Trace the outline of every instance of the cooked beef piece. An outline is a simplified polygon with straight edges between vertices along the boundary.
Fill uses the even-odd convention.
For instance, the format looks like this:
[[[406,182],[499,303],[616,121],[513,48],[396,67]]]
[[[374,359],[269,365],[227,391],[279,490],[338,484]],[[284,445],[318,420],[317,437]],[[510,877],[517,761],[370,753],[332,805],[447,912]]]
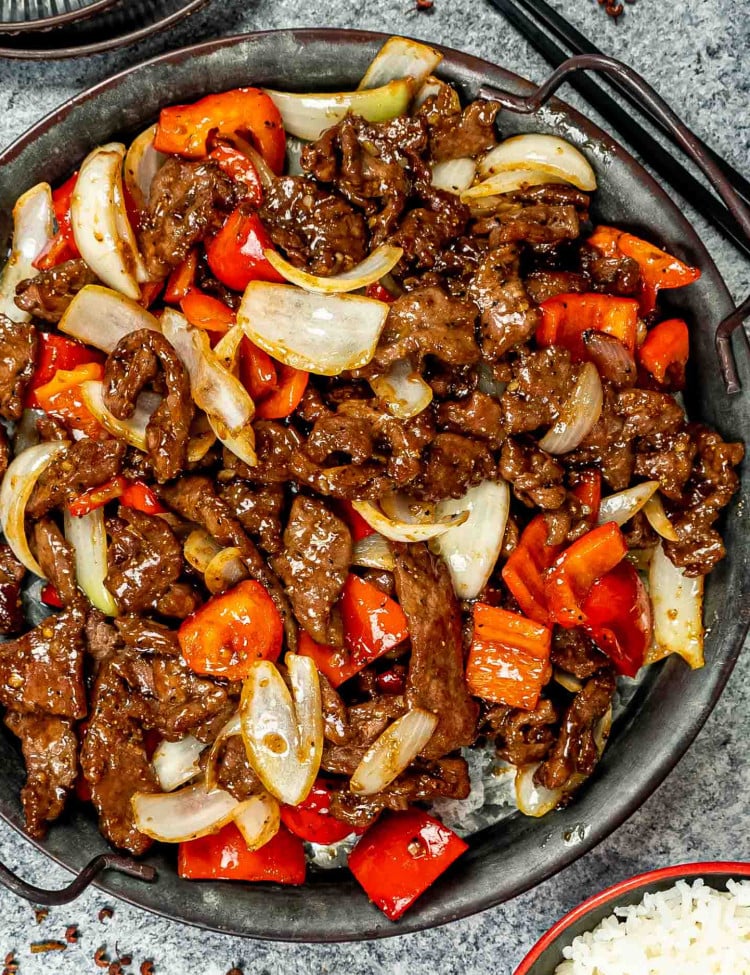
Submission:
[[[386,462],[387,474],[396,487],[406,486],[416,478],[423,469],[422,457],[426,449],[434,440],[437,434],[432,410],[429,407],[416,416],[406,421],[399,421],[386,415],[379,424],[378,450],[391,453]]]
[[[493,706],[489,711],[485,720],[496,737],[496,746],[499,757],[517,767],[540,761],[546,756],[555,741],[555,726],[558,720],[558,714],[552,702],[542,698],[535,709],[529,710],[512,708],[504,705]]]
[[[633,443],[624,435],[625,420],[617,411],[617,394],[608,384],[604,383],[604,400],[601,414],[598,421],[576,449],[566,456],[568,464],[574,468],[594,468],[600,470],[604,478],[614,491],[622,490],[627,487],[633,474],[635,460]]]
[[[590,279],[593,286],[591,290],[601,291],[621,296],[634,295],[638,292],[641,280],[639,264],[633,259],[625,256],[611,257],[602,256],[599,250],[587,244],[583,244],[580,249],[580,262],[582,270]]]
[[[281,515],[284,502],[284,488],[280,485],[253,485],[243,480],[234,480],[221,488],[220,496],[225,501],[247,532],[257,539],[261,548],[268,554],[276,554],[282,549],[281,537],[282,531]]]
[[[216,773],[217,787],[227,790],[237,801],[244,801],[263,790],[263,786],[248,761],[243,739],[238,735],[227,738],[224,744],[222,753],[217,763]]]
[[[180,654],[180,649],[176,634],[165,626],[143,617],[126,615],[118,618],[115,623],[120,636],[126,646],[141,653],[165,656],[174,656]]]
[[[365,581],[372,585],[387,596],[393,596],[395,585],[392,573],[386,570],[368,568],[362,571],[361,576]]]
[[[0,415],[9,420],[19,420],[23,411],[23,402],[26,389],[35,370],[37,331],[33,324],[16,322],[0,313]]]
[[[363,499],[380,497],[390,486],[382,465],[376,462],[360,465],[350,464],[340,465],[324,468],[314,463],[302,448],[293,453],[291,463],[293,479],[312,488],[319,494],[341,499]]]
[[[647,549],[652,547],[657,544],[659,537],[657,533],[652,529],[643,511],[639,511],[625,524],[621,527],[629,549]]]
[[[407,618],[412,650],[410,659],[406,697],[410,707],[418,706],[434,712],[439,718],[436,730],[422,753],[425,758],[438,758],[458,748],[470,745],[476,736],[478,706],[469,695],[464,679],[461,612],[447,568],[442,560],[432,556],[425,545],[407,545],[399,543],[394,546],[395,562],[395,582],[400,604]]]
[[[591,677],[574,697],[563,717],[559,736],[547,758],[542,762],[535,775],[535,781],[548,789],[562,789],[574,774],[591,775],[599,757],[594,737],[597,724],[610,707],[616,684],[614,674],[609,670],[603,670]]]
[[[577,628],[571,629],[555,627],[553,633],[553,640],[551,652],[551,661],[554,666],[572,675],[581,680],[585,680],[608,665],[608,659],[596,646],[583,630]]]
[[[381,695],[369,701],[353,705],[346,709],[346,720],[341,743],[325,744],[321,766],[326,772],[350,776],[355,772],[368,748],[374,743],[392,721],[402,716],[406,710],[406,704],[402,695]]]
[[[345,744],[350,733],[347,708],[340,696],[323,673],[319,673],[324,731],[325,740],[337,745]]]
[[[318,420],[331,414],[332,411],[323,398],[322,392],[315,383],[315,377],[311,376],[296,411],[296,416],[306,423],[313,424]]]
[[[11,460],[11,448],[5,428],[0,425],[0,479],[4,477]]]
[[[500,402],[503,424],[510,435],[531,431],[550,426],[554,423],[563,405],[569,398],[574,388],[580,369],[573,364],[567,350],[559,348],[548,348],[531,352],[527,351],[521,352],[512,364],[512,377],[503,393]]]
[[[674,433],[684,425],[684,414],[682,408],[669,394],[643,389],[628,389],[617,394],[615,406],[615,411],[626,419],[622,432],[622,437],[627,440],[637,437],[645,438],[665,434]]]
[[[43,442],[50,442],[67,440],[69,436],[68,432],[60,421],[50,414],[40,414],[36,419],[36,430],[40,440]]]
[[[146,514],[136,509],[120,506],[117,517],[107,519],[107,529],[111,540],[108,550],[108,570],[105,582],[120,611],[138,613],[155,606],[160,597],[166,593],[178,579],[183,569],[182,547],[172,531],[162,518]]]
[[[192,161],[169,157],[154,177],[151,185],[149,202],[139,233],[139,244],[149,272],[159,279],[182,261],[193,246],[219,230],[228,214],[236,207],[242,186],[226,175],[213,160]]]
[[[480,343],[483,357],[491,362],[498,360],[511,349],[527,341],[534,332],[540,320],[540,314],[537,308],[533,307],[519,274],[519,257],[517,249],[511,245],[504,245],[489,252],[479,266],[468,287],[467,294],[480,309]]]
[[[96,282],[96,276],[82,259],[76,259],[67,261],[50,269],[41,271],[33,277],[22,281],[16,287],[15,305],[36,318],[55,323],[59,321],[75,295],[85,286]]]
[[[188,582],[176,582],[155,600],[153,608],[159,615],[177,619],[185,619],[197,609],[203,601],[199,593]]]
[[[617,338],[606,333],[594,330],[588,330],[582,333],[583,343],[586,349],[587,358],[596,366],[602,379],[607,381],[617,388],[631,387],[637,382],[637,369],[633,355]]]
[[[380,337],[374,360],[376,366],[386,369],[399,359],[409,358],[415,367],[420,367],[425,356],[432,356],[451,366],[471,365],[479,359],[479,352],[474,335],[474,329],[477,313],[473,304],[449,296],[439,286],[430,286],[409,292],[396,299],[391,305],[384,329]]]
[[[156,478],[161,483],[177,476],[187,465],[187,449],[191,423],[195,412],[188,376],[180,359],[172,346],[162,334],[150,329],[140,329],[123,336],[107,359],[104,372],[103,400],[108,409],[119,419],[126,419],[133,414],[138,396],[145,386],[158,378],[160,365],[166,390],[164,397],[151,415],[146,428],[146,445]]]
[[[734,469],[744,458],[744,446],[740,443],[725,443],[719,434],[701,425],[695,424],[688,428],[697,451],[693,469],[681,499],[669,505],[671,521],[679,537],[676,542],[665,542],[665,552],[674,564],[684,569],[688,576],[705,575],[726,555],[721,535],[712,526],[739,487],[739,478]]]
[[[548,531],[547,544],[555,545],[567,543],[571,543],[591,529],[591,521],[592,511],[581,502],[576,495],[568,491],[562,505],[556,509],[547,511],[545,515]]]
[[[273,559],[273,567],[285,584],[287,594],[298,622],[317,643],[336,646],[343,646],[343,623],[336,605],[340,597],[350,567],[352,555],[352,537],[346,523],[329,509],[322,500],[298,496],[293,502],[283,538],[284,548],[282,553]]]
[[[85,613],[75,605],[47,618],[23,636],[0,645],[0,702],[11,710],[41,712],[71,719],[79,719],[85,716],[87,708],[83,676],[84,631]]]
[[[291,456],[302,442],[302,438],[296,430],[279,422],[261,420],[254,423],[258,464],[251,468],[242,462],[228,449],[224,450],[223,459],[225,468],[240,477],[261,484],[285,484],[292,478],[291,465]]]
[[[196,266],[195,283],[200,290],[220,300],[234,311],[238,310],[242,295],[231,289],[216,279],[210,269],[205,253],[199,253]]]
[[[57,819],[63,810],[67,796],[75,782],[78,770],[78,742],[70,721],[46,714],[25,714],[10,710],[5,717],[5,724],[21,741],[27,776],[21,795],[27,833],[36,839],[45,836],[48,824]]]
[[[384,809],[403,811],[416,802],[428,802],[437,798],[465,799],[470,794],[470,783],[466,761],[459,757],[429,762],[418,762],[409,768],[385,789],[372,796],[355,796],[345,788],[332,791],[330,810],[332,816],[356,828],[363,828],[371,824]]]
[[[61,507],[89,489],[100,485],[119,475],[127,444],[119,440],[98,441],[86,438],[71,444],[67,449],[54,459],[38,479],[26,509],[26,515],[32,519],[40,518],[53,508]]]
[[[82,599],[82,593],[78,587],[76,579],[75,552],[58,527],[50,518],[45,517],[33,525],[33,537],[36,556],[44,575],[55,588],[64,606],[68,606]]]
[[[366,225],[363,216],[341,198],[326,192],[313,181],[301,177],[287,176],[278,179],[267,189],[259,214],[274,243],[284,251],[290,262],[318,275],[331,275],[348,270],[365,258],[368,249]]]
[[[119,632],[103,613],[93,607],[88,611],[85,626],[85,638],[88,657],[93,661],[95,675],[103,664],[122,649],[122,642]]]
[[[564,469],[554,458],[533,444],[509,437],[503,446],[499,469],[503,478],[511,483],[515,497],[528,507],[537,506],[546,510],[558,509],[566,499],[566,491],[563,483]]]
[[[283,620],[288,650],[295,651],[297,643],[297,632],[289,602],[281,584],[239,522],[232,514],[231,509],[215,492],[211,478],[194,475],[180,478],[177,482],[163,489],[162,498],[184,518],[202,525],[222,546],[234,546],[240,550],[240,555],[251,576],[266,587]]]
[[[524,281],[527,292],[532,302],[538,305],[549,298],[555,297],[560,294],[581,293],[590,290],[590,283],[585,275],[570,271],[538,270],[530,273]]]
[[[568,185],[552,183],[526,187],[501,198],[492,216],[476,221],[475,232],[481,236],[488,235],[490,246],[494,248],[506,243],[521,242],[532,245],[555,246],[567,240],[575,240],[580,234],[581,221],[588,218],[589,196]]]
[[[478,440],[452,433],[438,433],[426,450],[420,475],[409,485],[409,493],[422,500],[437,501],[446,498],[460,498],[469,488],[492,476],[496,468],[495,462],[487,446]]]
[[[431,188],[429,181],[419,181],[417,185],[426,205],[416,207],[408,211],[390,240],[403,249],[404,255],[399,265],[400,269],[428,270],[442,264],[443,253],[465,232],[469,216],[468,208],[462,204],[457,196],[450,192]]]
[[[494,448],[500,447],[506,436],[501,408],[495,398],[475,389],[470,395],[460,400],[443,402],[438,406],[438,424],[452,433],[463,434],[485,440]]]
[[[346,463],[362,464],[370,460],[373,454],[373,431],[370,418],[343,413],[325,415],[315,422],[304,448],[305,452],[315,464],[333,466],[336,462],[336,458],[345,458]]]
[[[20,632],[24,627],[24,617],[20,594],[21,584],[25,574],[25,568],[18,562],[9,546],[0,543],[0,634],[9,635]]]
[[[690,476],[696,451],[696,444],[686,429],[681,429],[671,433],[653,435],[637,443],[634,468],[633,473],[640,478],[660,481],[660,490],[666,497],[679,501],[685,484]],[[623,485],[618,481],[620,487],[626,486],[627,482]]]
[[[419,115],[428,122],[430,153],[433,160],[439,161],[476,156],[493,148],[497,141],[495,119],[500,107],[497,102],[478,99],[462,110],[456,111],[452,91],[443,87],[437,94],[420,108]]]

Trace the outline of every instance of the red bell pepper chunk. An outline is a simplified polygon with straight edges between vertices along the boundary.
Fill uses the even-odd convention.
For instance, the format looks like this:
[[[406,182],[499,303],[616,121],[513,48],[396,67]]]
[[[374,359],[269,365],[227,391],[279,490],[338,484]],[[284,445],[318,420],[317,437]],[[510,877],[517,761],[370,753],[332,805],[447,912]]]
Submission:
[[[181,310],[189,322],[194,326],[210,332],[225,333],[235,324],[235,313],[224,303],[192,286],[180,303]]]
[[[519,614],[477,602],[473,608],[474,631],[466,668],[466,682],[471,693],[484,699],[518,708],[531,709],[536,707],[541,691],[552,675],[549,661],[552,632],[550,628],[534,622]]]
[[[46,270],[68,260],[74,259],[80,256],[73,234],[70,216],[70,208],[72,197],[78,176],[78,171],[52,192],[53,207],[58,227],[57,232],[52,240],[33,263],[34,267],[40,270]]]
[[[541,303],[542,319],[536,333],[537,344],[541,347],[556,345],[568,348],[574,358],[580,361],[588,358],[582,334],[590,330],[599,331],[613,336],[622,342],[630,352],[634,353],[639,309],[638,302],[633,299],[617,297],[595,293],[576,294],[576,293],[558,295],[547,299]]]
[[[276,363],[266,352],[255,345],[243,336],[240,349],[240,378],[251,397],[256,403],[276,389],[278,382]]]
[[[317,644],[303,630],[300,634],[299,653],[311,657],[333,686],[337,687],[357,673],[365,666],[405,640],[409,634],[406,618],[400,606],[396,602],[374,586],[354,575],[349,575],[345,583],[340,604],[343,622],[345,648],[339,648]]]
[[[274,837],[258,850],[250,851],[241,833],[234,823],[229,823],[217,833],[179,844],[178,857],[178,874],[181,878],[193,880],[230,880],[252,882],[266,881],[287,885],[301,885],[305,882],[306,866],[304,847],[301,840],[290,833],[282,826]]]
[[[320,777],[314,784],[306,799],[297,806],[282,805],[280,811],[281,819],[285,826],[295,835],[306,841],[326,845],[335,843],[354,833],[363,833],[364,829],[354,827],[334,818],[330,813],[330,793],[333,786],[329,780]]]
[[[69,513],[76,517],[81,517],[117,498],[121,497],[127,485],[125,477],[117,476],[102,484],[94,487],[86,491],[72,500],[68,506]]]
[[[401,694],[405,691],[406,683],[406,672],[404,666],[387,670],[377,675],[375,680],[378,688],[383,694]]]
[[[250,158],[236,147],[223,143],[210,151],[209,158],[217,163],[224,173],[237,182],[242,183],[246,189],[245,200],[254,206],[260,206],[263,199],[263,186],[255,166]]]
[[[162,506],[153,490],[141,481],[127,481],[120,498],[121,505],[152,515],[165,513],[167,509]]]
[[[501,572],[502,578],[521,608],[524,614],[539,623],[548,624],[549,618],[544,581],[544,573],[552,565],[562,549],[562,545],[551,545],[547,543],[548,527],[544,515],[537,515],[525,528],[516,547],[509,556]]]
[[[205,157],[209,152],[208,141],[210,135],[220,138],[241,134],[248,134],[272,170],[278,175],[282,173],[285,161],[286,142],[282,119],[279,111],[266,93],[256,88],[240,88],[217,94],[209,95],[192,104],[172,106],[161,111],[153,146],[157,151],[195,158]]]
[[[673,379],[681,385],[684,383],[684,372],[689,356],[689,331],[686,323],[680,319],[671,319],[662,322],[649,331],[643,344],[637,352],[641,364],[659,383],[666,383],[670,372]]]
[[[372,298],[387,303],[391,303],[395,301],[395,296],[378,281],[367,286],[365,293],[366,297]]]
[[[223,677],[229,680],[242,680],[247,676],[253,661],[260,659],[275,661],[278,657],[282,647],[283,629],[281,617],[265,587],[253,580],[246,580],[224,593],[214,597],[183,621],[178,632],[178,639],[184,660],[195,673]]]
[[[40,408],[35,392],[39,387],[43,387],[53,379],[58,370],[70,371],[78,366],[93,363],[102,363],[104,358],[102,354],[91,350],[81,343],[63,336],[47,332],[38,332],[38,339],[36,368],[32,378],[27,396],[26,405],[31,408]]]
[[[139,303],[146,309],[150,308],[162,292],[164,285],[163,281],[145,282],[140,286],[141,296]]]
[[[590,524],[595,524],[597,520],[601,501],[602,487],[602,477],[599,471],[591,469],[580,472],[576,483],[571,492],[585,507],[585,518]]]
[[[341,500],[337,505],[342,517],[346,522],[352,535],[352,540],[356,542],[377,533],[360,514],[355,509],[351,501],[345,500]]]
[[[403,812],[386,814],[371,826],[350,854],[348,863],[351,871],[370,899],[392,920],[397,920],[438,877],[469,847],[466,843],[438,820],[421,810],[413,808]]]
[[[63,602],[56,588],[51,583],[44,586],[41,592],[41,601],[47,605],[56,608],[63,608]]]
[[[593,529],[567,547],[548,572],[545,581],[545,588],[551,620],[566,628],[570,628],[585,625],[588,620],[582,606],[594,583],[618,564],[627,553],[627,544],[619,526],[611,522]]]
[[[198,260],[198,249],[191,249],[186,257],[169,275],[164,294],[164,301],[168,304],[178,304],[193,286],[195,279]]]
[[[206,253],[209,266],[218,280],[233,290],[243,291],[251,280],[285,283],[285,279],[278,273],[265,256],[265,250],[273,248],[273,243],[259,217],[241,206],[230,215],[221,229],[207,245]]]
[[[84,404],[80,391],[80,384],[86,380],[102,379],[103,369],[99,363],[91,362],[79,365],[70,370],[58,369],[53,377],[49,382],[35,390],[36,404],[42,409],[60,419],[71,432],[76,432],[92,439],[107,439],[109,435]]]
[[[652,616],[649,596],[634,566],[625,559],[613,569],[594,582],[581,608],[587,620],[585,628],[597,645],[610,659],[619,673],[633,678],[643,664],[652,636]]]
[[[256,404],[256,416],[260,419],[281,419],[290,415],[299,405],[308,383],[309,373],[281,363],[276,363],[276,369],[278,386]]]

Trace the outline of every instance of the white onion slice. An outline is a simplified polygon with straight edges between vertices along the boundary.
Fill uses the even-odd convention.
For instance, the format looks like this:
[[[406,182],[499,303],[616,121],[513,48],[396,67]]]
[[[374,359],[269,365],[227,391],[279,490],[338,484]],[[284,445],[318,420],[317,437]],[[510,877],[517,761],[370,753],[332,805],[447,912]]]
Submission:
[[[659,481],[652,480],[635,485],[601,499],[597,523],[601,525],[609,522],[613,522],[621,526],[631,519],[649,500],[659,488]]]
[[[122,168],[125,155],[125,146],[119,143],[110,143],[92,150],[81,166],[71,200],[71,225],[76,244],[84,261],[104,284],[135,300],[140,298],[139,280],[145,280],[142,264],[124,206],[122,182]]]
[[[366,287],[379,280],[396,266],[403,254],[403,249],[391,244],[384,243],[371,252],[364,260],[349,270],[329,277],[315,275],[296,267],[281,256],[279,252],[271,248],[264,252],[267,260],[287,281],[307,291],[325,294],[333,294],[350,292]]]
[[[455,89],[450,85],[442,81],[433,75],[428,76],[415,96],[413,104],[413,111],[417,111],[430,97],[437,96],[442,90],[447,89],[449,93],[450,102],[449,109],[452,113],[456,114],[461,111],[461,105],[459,96]]]
[[[268,660],[255,661],[244,683],[240,708],[242,734],[249,760],[267,790],[281,802],[296,805],[304,800],[312,787],[320,765],[323,743],[323,721],[319,680],[317,670],[311,658],[288,653],[285,658],[291,689],[291,694],[277,668]]]
[[[536,133],[514,136],[507,139],[491,150],[479,162],[479,173],[484,176],[510,170],[529,169],[544,172],[549,177],[570,183],[583,191],[594,191],[597,187],[596,176],[586,157],[571,143],[557,136]]]
[[[359,85],[360,90],[377,88],[397,79],[412,78],[416,88],[422,85],[425,80],[435,69],[441,61],[443,56],[440,52],[424,44],[401,37],[395,36],[389,38],[383,45],[369,66]]]
[[[439,502],[435,511],[438,517],[467,512],[468,517],[463,524],[452,528],[434,540],[430,547],[447,562],[455,592],[459,599],[474,599],[480,594],[488,582],[501,551],[510,507],[510,492],[506,482],[488,480],[468,490],[462,498],[455,500],[449,499]]]
[[[434,163],[432,169],[432,185],[436,188],[458,195],[470,188],[476,172],[476,161],[469,157],[464,157]]]
[[[44,573],[30,550],[25,528],[25,512],[28,501],[39,478],[56,457],[67,450],[68,442],[57,441],[33,445],[17,455],[8,467],[0,487],[0,526],[8,544],[16,558],[30,571],[45,580]]]
[[[205,788],[209,791],[217,787],[217,766],[220,752],[224,742],[229,738],[241,734],[241,723],[239,710],[227,722],[220,731],[213,743],[207,761],[205,773]]]
[[[399,78],[377,88],[352,92],[330,93],[311,93],[301,94],[265,89],[281,114],[285,130],[298,138],[312,141],[317,139],[329,128],[337,124],[348,114],[358,115],[371,122],[385,121],[407,113],[414,89],[414,81],[409,78]]]
[[[156,131],[155,123],[134,139],[127,151],[124,163],[124,177],[126,186],[137,208],[141,211],[145,211],[149,201],[151,185],[154,177],[166,160],[167,156],[155,150],[153,145]]]
[[[187,562],[200,573],[204,573],[214,556],[222,550],[221,546],[205,529],[199,528],[192,531],[186,538],[183,548],[183,553]]]
[[[461,194],[461,201],[470,204],[478,204],[484,201],[489,203],[489,198],[514,192],[525,186],[530,186],[546,184],[552,181],[550,175],[541,170],[527,169],[512,169],[506,171],[498,172],[473,186],[469,185]]]
[[[562,407],[556,421],[539,443],[540,448],[549,453],[558,455],[574,450],[588,434],[597,422],[601,413],[603,402],[603,391],[601,381],[597,370],[593,363],[587,362],[583,365],[576,384],[569,399]]]
[[[83,342],[110,354],[122,338],[131,332],[146,328],[161,332],[159,321],[139,304],[111,289],[96,285],[88,285],[78,292],[65,311],[57,327],[63,332]]]
[[[553,671],[553,680],[565,689],[571,693],[578,693],[583,687],[583,682],[572,674],[555,668]]]
[[[353,507],[375,531],[391,541],[412,542],[427,541],[441,535],[456,526],[464,523],[470,517],[467,510],[437,518],[428,522],[408,522],[390,518],[371,501],[352,501]]]
[[[277,833],[280,827],[280,809],[278,801],[266,792],[262,792],[241,803],[240,807],[235,812],[233,820],[241,833],[250,851],[259,849],[272,839]]]
[[[233,818],[235,811],[240,804],[226,791],[219,789],[207,791],[202,783],[173,792],[157,794],[136,793],[131,800],[135,824],[139,831],[161,842],[175,843],[184,842],[217,832]]]
[[[288,285],[253,281],[247,286],[236,318],[250,340],[278,360],[290,366],[320,375],[334,376],[345,370],[360,368],[371,361],[388,313],[388,304],[371,298],[346,294],[325,295],[309,293]]]
[[[669,541],[677,541],[679,536],[668,518],[660,495],[655,492],[648,500],[643,508],[644,513],[647,520],[651,527],[663,538]]]
[[[373,795],[385,788],[400,775],[426,746],[433,734],[438,723],[438,718],[434,713],[420,708],[414,708],[388,726],[367,751],[351,778],[349,786],[351,792],[358,795]]]
[[[66,507],[63,517],[65,537],[74,549],[77,582],[92,604],[107,616],[118,616],[117,604],[105,584],[108,569],[107,550],[107,539],[103,507],[98,507],[80,517],[72,516]]]
[[[353,548],[352,559],[352,564],[364,567],[392,571],[395,566],[395,559],[391,548],[386,538],[376,533],[367,536],[356,542]]]
[[[522,814],[530,817],[537,818],[544,816],[556,807],[565,794],[563,789],[550,790],[534,782],[534,777],[541,762],[519,767],[516,773],[515,784],[516,805]]]
[[[204,572],[204,579],[207,589],[214,595],[222,593],[232,588],[240,582],[248,578],[248,572],[244,562],[241,557],[239,548],[233,547],[227,547],[218,552],[211,560]]]
[[[653,643],[646,656],[646,663],[652,663],[674,653],[683,657],[692,669],[702,668],[704,662],[703,647],[704,634],[702,616],[704,576],[689,577],[668,558],[661,542],[654,548],[649,571],[649,591],[653,613]]]
[[[433,392],[428,383],[416,372],[408,358],[395,361],[387,372],[370,380],[370,384],[376,396],[384,403],[391,414],[400,419],[407,419],[417,415],[427,408],[432,400]]]
[[[191,734],[178,741],[161,741],[153,754],[152,763],[160,787],[166,792],[170,792],[193,779],[200,771],[199,759],[203,750],[207,747],[205,743],[199,741]]]
[[[147,391],[140,393],[136,401],[135,410],[131,416],[123,420],[118,419],[108,410],[103,399],[103,382],[95,380],[89,380],[79,386],[86,406],[104,428],[114,435],[124,440],[141,451],[146,451],[146,429],[153,413],[162,401],[162,397],[155,393]]]
[[[0,275],[0,313],[15,322],[28,322],[32,316],[18,307],[14,301],[17,284],[21,281],[34,276],[38,273],[32,263],[42,252],[52,238],[54,215],[50,185],[46,183],[39,183],[20,196],[13,207],[13,235],[10,255]]]

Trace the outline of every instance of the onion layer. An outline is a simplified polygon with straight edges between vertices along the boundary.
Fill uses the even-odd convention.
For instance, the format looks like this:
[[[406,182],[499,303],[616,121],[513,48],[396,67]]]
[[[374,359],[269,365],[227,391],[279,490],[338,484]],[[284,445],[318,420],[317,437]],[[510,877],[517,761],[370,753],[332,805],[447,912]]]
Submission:
[[[41,578],[45,579],[44,573],[30,550],[25,528],[25,512],[28,501],[39,478],[56,457],[67,450],[67,442],[58,441],[39,444],[28,448],[16,456],[9,466],[3,478],[0,488],[0,526],[8,544],[16,558],[30,571]]]
[[[569,142],[557,136],[535,133],[515,136],[505,140],[485,155],[479,164],[479,171],[483,176],[513,170],[530,170],[544,173],[549,178],[570,183],[583,191],[594,191],[597,187],[596,176],[586,157]]]
[[[154,149],[154,139],[156,131],[156,125],[152,125],[133,140],[126,154],[124,164],[124,174],[125,184],[138,210],[145,211],[149,201],[151,185],[154,177],[168,157]]]
[[[188,536],[184,544],[183,551],[186,561],[194,568],[201,573],[205,572],[212,559],[222,550],[221,545],[204,529],[200,528],[192,531]]]
[[[371,501],[353,501],[352,504],[357,513],[378,533],[391,541],[412,542],[427,541],[441,535],[457,525],[463,524],[469,516],[467,511],[450,514],[430,521],[420,522],[410,522],[394,519],[389,517]]]
[[[110,289],[97,285],[88,285],[77,294],[67,308],[58,326],[61,331],[83,342],[110,354],[125,335],[144,328],[161,331],[159,321],[139,304]]]
[[[601,499],[597,521],[599,525],[610,522],[622,525],[631,519],[637,512],[643,508],[658,489],[659,481],[648,481],[633,486]]]
[[[663,538],[669,541],[677,541],[679,536],[668,518],[660,495],[656,492],[649,499],[644,506],[643,510],[646,518],[651,527]]]
[[[576,448],[596,424],[600,416],[603,403],[603,389],[597,369],[591,362],[583,363],[578,380],[568,401],[563,405],[556,421],[539,443],[540,449],[555,455],[566,453]]]
[[[72,516],[66,508],[64,512],[65,539],[74,547],[75,555],[76,575],[78,584],[94,606],[107,616],[118,616],[117,604],[104,583],[108,571],[107,550],[107,540],[103,507],[99,507],[80,517]]]
[[[432,185],[436,188],[458,195],[470,188],[476,172],[476,162],[468,157],[442,161],[434,164],[432,168]]]
[[[386,538],[379,534],[375,533],[364,537],[355,543],[352,555],[352,564],[364,567],[379,569],[387,571],[393,571],[395,564],[393,552]]]
[[[233,547],[227,547],[216,553],[207,566],[204,573],[204,579],[207,589],[214,595],[222,593],[232,588],[240,582],[248,578],[248,572],[244,562],[241,557],[239,548]]]
[[[266,258],[279,274],[292,284],[307,291],[325,294],[331,294],[351,292],[365,287],[377,281],[394,268],[404,254],[402,248],[389,244],[381,244],[362,261],[348,271],[328,277],[314,275],[296,267],[285,259],[275,250],[269,249],[264,252]]]
[[[437,716],[431,712],[420,708],[414,708],[388,726],[367,751],[351,778],[349,786],[351,792],[358,795],[371,795],[381,791],[400,775],[425,747],[434,733],[438,720]]]
[[[550,176],[541,170],[527,169],[521,168],[498,172],[473,186],[469,185],[461,194],[461,201],[470,204],[474,204],[492,197],[514,192],[525,186],[543,185],[551,182]]]
[[[646,656],[646,663],[650,664],[672,654],[680,654],[693,670],[702,667],[704,662],[703,648],[704,634],[702,616],[704,576],[689,577],[668,558],[660,542],[654,550],[649,567],[649,591],[653,613],[653,643]]]
[[[241,833],[250,851],[259,849],[272,839],[278,831],[280,826],[280,809],[278,801],[265,791],[243,802],[235,812],[233,819],[235,824]]]
[[[194,778],[200,771],[199,759],[202,752],[206,747],[205,743],[199,741],[191,734],[178,741],[161,741],[155,750],[152,760],[152,764],[160,786],[165,792],[170,792]]]
[[[232,819],[239,804],[228,792],[218,789],[207,791],[203,784],[189,786],[176,792],[158,794],[140,793],[133,795],[131,802],[136,827],[141,832],[161,842],[174,843],[185,842],[217,832]]]
[[[33,266],[33,262],[41,253],[52,238],[54,213],[50,186],[46,183],[39,183],[20,196],[13,208],[13,235],[10,255],[0,275],[0,313],[16,323],[30,321],[31,315],[18,307],[14,300],[17,283],[36,274],[37,270]]]
[[[435,69],[442,60],[442,54],[433,48],[412,40],[396,36],[387,40],[369,66],[359,85],[360,90],[378,88],[394,80],[408,78],[412,79],[416,90]]]
[[[393,363],[388,372],[369,381],[375,395],[386,405],[389,412],[400,419],[408,419],[421,413],[431,403],[433,396],[432,387],[415,371],[408,359],[402,359]]]
[[[292,286],[255,281],[248,284],[236,318],[250,340],[276,359],[290,366],[320,375],[333,376],[345,371],[362,367],[371,361],[388,313],[388,304],[374,299],[346,294],[324,295],[308,293]]]
[[[80,388],[85,405],[106,430],[142,451],[146,452],[146,430],[152,414],[161,402],[162,397],[155,393],[144,391],[138,397],[133,415],[124,420],[120,420],[109,411],[103,401],[103,382],[95,380],[91,380],[81,384]]]

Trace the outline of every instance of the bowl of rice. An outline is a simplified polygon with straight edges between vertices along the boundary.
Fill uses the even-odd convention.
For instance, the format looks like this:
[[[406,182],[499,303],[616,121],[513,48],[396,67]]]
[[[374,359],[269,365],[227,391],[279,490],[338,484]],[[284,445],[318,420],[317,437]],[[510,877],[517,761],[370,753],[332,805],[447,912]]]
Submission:
[[[557,922],[530,951],[513,975],[750,975],[750,862],[711,862],[677,865],[638,875],[615,885],[586,900]]]

